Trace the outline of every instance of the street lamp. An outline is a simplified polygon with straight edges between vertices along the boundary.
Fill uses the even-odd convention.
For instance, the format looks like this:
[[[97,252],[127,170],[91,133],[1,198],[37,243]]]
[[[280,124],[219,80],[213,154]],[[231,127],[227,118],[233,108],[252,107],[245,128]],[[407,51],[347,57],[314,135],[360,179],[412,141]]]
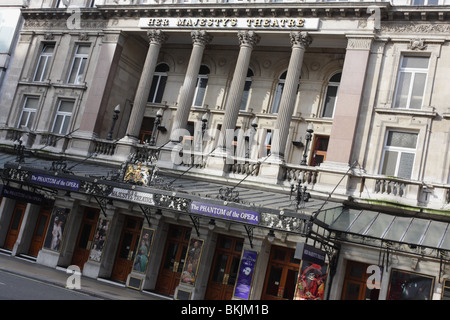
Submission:
[[[303,156],[303,158],[301,162],[301,165],[307,165],[307,154],[308,146],[312,138],[313,128],[313,126],[311,122],[308,126],[307,133],[305,137],[305,142],[306,140]]]
[[[120,104],[114,108],[114,112],[113,117],[111,128],[107,136],[106,140],[112,140],[112,138],[114,127],[119,115],[120,111]]]
[[[15,141],[14,144],[14,150],[15,150],[17,154],[16,156],[16,160],[19,164],[20,163],[24,162],[25,154],[25,147],[23,144],[23,137],[19,138],[21,139]]]
[[[160,108],[157,112],[155,121],[151,136],[149,143],[150,146],[155,146],[156,142],[156,132],[161,123],[161,119],[163,114],[163,110]]]

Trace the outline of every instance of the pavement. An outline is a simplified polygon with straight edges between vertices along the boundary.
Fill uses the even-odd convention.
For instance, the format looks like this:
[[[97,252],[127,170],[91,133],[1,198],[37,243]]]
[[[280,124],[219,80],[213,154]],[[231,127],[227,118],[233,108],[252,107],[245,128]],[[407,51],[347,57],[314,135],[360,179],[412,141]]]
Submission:
[[[66,282],[70,274],[66,273],[66,269],[60,268],[53,268],[41,265],[36,263],[32,260],[20,257],[12,256],[4,252],[0,252],[0,270],[57,286],[66,287]],[[170,297],[163,296],[152,292],[140,291],[127,287],[123,284],[117,283],[103,279],[94,279],[81,275],[80,284],[80,289],[71,289],[106,300],[174,300]]]

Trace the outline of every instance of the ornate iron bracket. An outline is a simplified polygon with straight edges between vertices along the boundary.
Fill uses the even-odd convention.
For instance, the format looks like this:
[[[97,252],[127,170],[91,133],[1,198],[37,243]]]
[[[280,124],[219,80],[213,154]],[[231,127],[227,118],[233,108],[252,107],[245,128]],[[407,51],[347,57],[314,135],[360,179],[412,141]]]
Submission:
[[[149,218],[148,215],[151,215],[151,211],[149,206],[142,206],[140,203],[139,206],[145,217],[147,221],[149,226],[151,226],[151,223]]]
[[[97,195],[93,195],[95,200],[96,200],[99,205],[102,212],[105,217],[107,217],[106,210],[107,205],[109,200],[107,198],[99,197],[95,196]]]
[[[248,236],[251,248],[253,249],[253,232],[254,226],[252,226],[244,225],[245,229],[246,229],[247,235]]]
[[[225,201],[234,202],[239,202],[239,193],[237,190],[233,190],[234,188],[225,187],[219,189],[219,193],[218,198]]]
[[[196,216],[190,215],[189,216],[190,218],[193,223],[196,230],[197,236],[200,237],[199,228],[200,222],[200,218]]]

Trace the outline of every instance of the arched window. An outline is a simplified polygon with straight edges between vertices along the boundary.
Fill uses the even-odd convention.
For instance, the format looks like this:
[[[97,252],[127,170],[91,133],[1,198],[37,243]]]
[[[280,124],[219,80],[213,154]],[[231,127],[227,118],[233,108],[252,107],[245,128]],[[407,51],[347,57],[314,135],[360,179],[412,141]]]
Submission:
[[[248,100],[250,91],[250,89],[252,82],[252,78],[254,74],[252,70],[250,69],[248,69],[246,80],[245,82],[243,94],[240,107],[240,110],[243,111],[247,109]]]
[[[338,90],[341,78],[341,72],[334,74],[329,80],[325,98],[324,100],[323,109],[321,115],[321,117],[328,118],[333,118],[335,106],[337,100]]]
[[[148,102],[153,103],[161,103],[165,87],[167,80],[167,72],[169,71],[169,67],[166,63],[162,63],[156,66],[151,86],[150,93],[148,98]]]
[[[284,87],[287,71],[285,71],[280,75],[278,83],[276,89],[273,102],[272,104],[271,113],[278,113],[279,108],[282,94]]]
[[[202,107],[208,81],[208,74],[210,73],[210,69],[205,65],[202,65],[200,68],[196,86],[193,102],[193,106],[196,107]]]

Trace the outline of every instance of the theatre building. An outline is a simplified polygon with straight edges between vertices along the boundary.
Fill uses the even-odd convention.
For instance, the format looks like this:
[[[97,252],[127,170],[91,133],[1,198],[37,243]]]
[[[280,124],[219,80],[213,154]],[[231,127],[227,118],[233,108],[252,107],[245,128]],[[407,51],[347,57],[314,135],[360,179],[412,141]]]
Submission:
[[[27,0],[21,10],[22,27],[17,36],[0,97],[0,159],[1,165],[0,252],[57,269],[78,267],[84,276],[125,286],[124,290],[139,290],[176,300],[231,300],[448,299],[450,283],[450,105],[450,45],[450,17],[447,0],[352,1],[130,0]]]

